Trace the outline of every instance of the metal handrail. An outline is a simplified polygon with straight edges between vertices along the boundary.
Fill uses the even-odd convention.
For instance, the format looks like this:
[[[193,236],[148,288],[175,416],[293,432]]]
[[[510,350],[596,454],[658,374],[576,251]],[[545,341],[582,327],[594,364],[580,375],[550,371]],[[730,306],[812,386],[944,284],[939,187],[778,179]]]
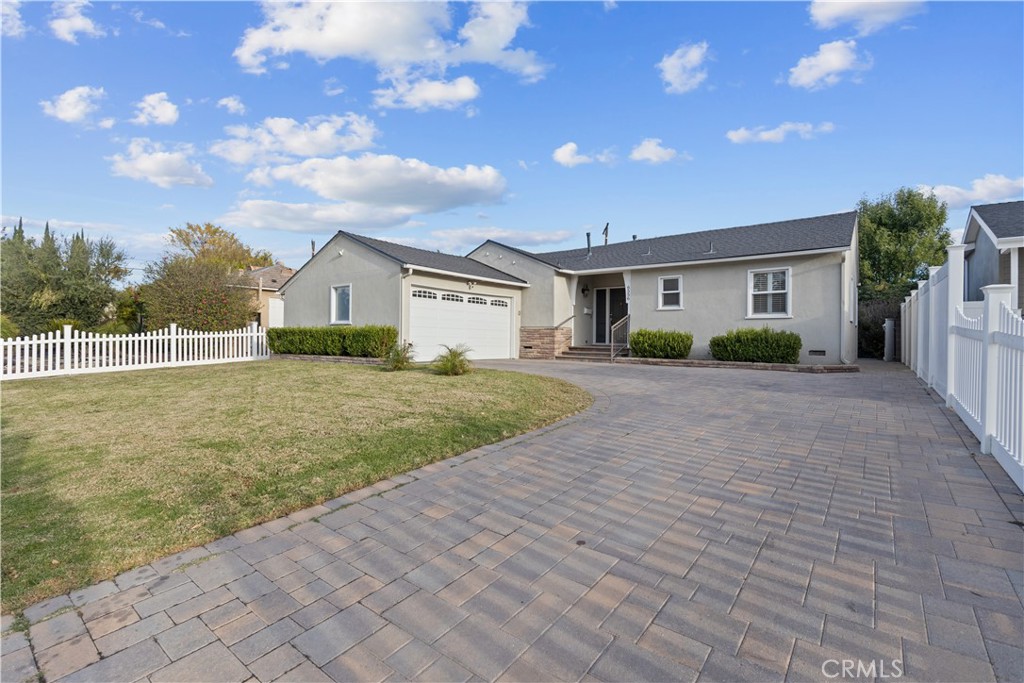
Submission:
[[[624,350],[628,348],[630,315],[628,314],[618,321],[611,327],[610,334],[610,349],[611,353],[610,360],[612,361]],[[619,351],[616,350],[616,334],[625,327],[625,341],[619,345]]]

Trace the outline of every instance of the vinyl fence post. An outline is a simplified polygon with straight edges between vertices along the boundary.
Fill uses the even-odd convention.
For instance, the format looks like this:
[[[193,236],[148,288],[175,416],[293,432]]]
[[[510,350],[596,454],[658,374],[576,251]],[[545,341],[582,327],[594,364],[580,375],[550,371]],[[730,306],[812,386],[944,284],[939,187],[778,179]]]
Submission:
[[[956,389],[955,382],[956,374],[956,335],[952,332],[952,327],[956,318],[956,313],[962,306],[964,298],[965,244],[947,246],[949,268],[947,277],[948,289],[947,317],[948,323],[947,329],[939,332],[947,335],[947,382],[946,403],[947,407],[953,408],[953,400]]]
[[[178,360],[178,350],[177,346],[178,330],[178,325],[175,323],[170,323],[169,326],[169,337],[168,335],[170,349],[169,352],[169,361],[172,366],[176,365]]]
[[[259,356],[259,344],[258,331],[259,325],[254,321],[249,323],[250,349],[250,355],[252,359],[257,359]]]
[[[1013,285],[990,285],[982,288],[984,299],[983,325],[984,341],[982,360],[982,391],[979,421],[982,428],[981,451],[985,454],[992,454],[991,442],[996,425],[998,394],[998,348],[994,340],[994,334],[999,328],[999,314],[1002,303],[1009,306],[1011,301]]]
[[[72,354],[72,344],[71,339],[73,326],[66,324],[62,326],[63,340],[63,368],[66,372],[72,370],[74,366]]]

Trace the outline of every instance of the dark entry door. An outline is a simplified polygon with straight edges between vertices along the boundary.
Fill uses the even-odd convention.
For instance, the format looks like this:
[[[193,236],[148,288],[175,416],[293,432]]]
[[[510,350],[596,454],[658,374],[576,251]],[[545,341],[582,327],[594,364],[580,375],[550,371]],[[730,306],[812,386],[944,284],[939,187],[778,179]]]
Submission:
[[[595,294],[595,308],[594,312],[595,328],[595,334],[594,339],[596,344],[606,344],[610,342],[610,331],[613,325],[622,319],[628,314],[628,307],[626,301],[625,288],[612,288],[608,289],[596,289]]]

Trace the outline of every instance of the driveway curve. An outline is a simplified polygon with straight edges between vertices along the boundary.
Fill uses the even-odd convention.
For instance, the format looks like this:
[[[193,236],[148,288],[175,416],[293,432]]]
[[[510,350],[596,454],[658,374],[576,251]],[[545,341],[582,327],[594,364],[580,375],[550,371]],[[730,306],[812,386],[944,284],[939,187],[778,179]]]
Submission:
[[[3,681],[32,676],[37,665],[48,681],[280,680],[735,681],[828,680],[856,677],[978,681],[1023,679],[1022,499],[1014,486],[959,422],[903,366],[866,363],[862,373],[829,375],[580,363],[494,362],[482,366],[560,376],[591,391],[596,401],[586,412],[535,432],[482,448],[178,555],[28,609],[29,639],[16,631],[4,636]]]

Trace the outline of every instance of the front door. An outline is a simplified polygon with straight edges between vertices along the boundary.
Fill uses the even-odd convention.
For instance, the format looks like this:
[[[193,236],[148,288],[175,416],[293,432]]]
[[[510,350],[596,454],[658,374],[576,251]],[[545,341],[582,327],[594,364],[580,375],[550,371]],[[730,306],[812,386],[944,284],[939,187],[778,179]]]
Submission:
[[[595,290],[594,325],[595,323],[594,339],[596,344],[610,344],[610,332],[613,325],[628,315],[628,308],[626,300],[625,287],[620,288],[603,288]]]

